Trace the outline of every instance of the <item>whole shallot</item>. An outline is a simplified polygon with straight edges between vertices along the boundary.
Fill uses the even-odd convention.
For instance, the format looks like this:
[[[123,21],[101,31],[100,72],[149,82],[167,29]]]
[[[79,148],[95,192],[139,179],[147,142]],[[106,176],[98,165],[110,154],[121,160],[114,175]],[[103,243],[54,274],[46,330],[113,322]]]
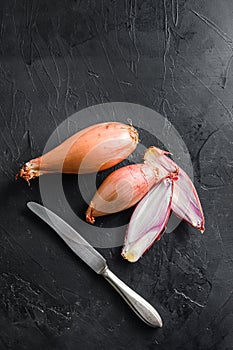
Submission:
[[[70,174],[91,173],[110,168],[129,156],[135,149],[138,143],[138,133],[134,127],[118,122],[108,122],[94,125],[80,131],[67,139],[55,148],[39,157],[31,160],[24,164],[20,170],[18,175],[28,181],[37,177],[43,174],[54,173],[60,172]]]
[[[95,217],[101,216],[118,212],[129,208],[137,203],[150,189],[158,181],[159,177],[157,169],[148,164],[133,164],[120,168],[113,172],[106,178],[98,189],[91,201],[86,213],[86,221],[87,221],[93,224],[95,221]]]

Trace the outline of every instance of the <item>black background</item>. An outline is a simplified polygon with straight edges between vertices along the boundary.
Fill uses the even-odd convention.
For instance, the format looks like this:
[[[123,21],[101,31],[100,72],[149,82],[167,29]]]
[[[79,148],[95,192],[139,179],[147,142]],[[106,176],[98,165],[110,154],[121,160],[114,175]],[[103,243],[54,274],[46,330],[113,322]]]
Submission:
[[[232,144],[232,93],[233,5],[230,0],[168,0],[84,1],[2,0],[0,7],[0,129],[1,137],[0,192],[1,198],[0,221],[0,349],[135,349],[211,349],[224,350],[233,349],[233,296],[232,169],[233,165]],[[15,181],[15,174],[24,162],[41,154],[48,137],[62,121],[75,112],[91,105],[114,101],[133,102],[149,107],[161,113],[175,126],[189,149],[194,167],[195,182],[206,217],[206,230],[203,236],[183,222],[173,233],[165,235],[137,264],[129,264],[120,257],[120,248],[101,250],[115,273],[158,308],[164,321],[163,329],[151,329],[140,321],[110,286],[80,261],[50,229],[26,209],[26,202],[30,200],[40,201],[38,181],[32,181],[30,188],[23,180]]]

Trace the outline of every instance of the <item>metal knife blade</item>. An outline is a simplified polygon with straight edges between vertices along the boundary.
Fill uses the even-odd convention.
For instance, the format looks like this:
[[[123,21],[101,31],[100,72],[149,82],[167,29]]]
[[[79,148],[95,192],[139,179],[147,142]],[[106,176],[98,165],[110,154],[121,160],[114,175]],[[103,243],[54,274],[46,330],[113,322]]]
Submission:
[[[88,265],[98,274],[107,266],[106,261],[102,255],[95,249],[79,234],[67,223],[64,220],[47,208],[37,203],[33,202],[28,202],[27,204],[28,208],[38,216],[56,231],[59,235],[76,254]]]
[[[88,243],[82,236],[60,217],[47,208],[35,202],[28,202],[27,205],[29,209],[37,215],[57,232],[60,236],[74,252],[98,274],[100,274],[112,285],[128,304],[132,309],[144,322],[152,327],[162,327],[162,320],[155,308],[123,282],[114,274],[109,269],[103,256]]]

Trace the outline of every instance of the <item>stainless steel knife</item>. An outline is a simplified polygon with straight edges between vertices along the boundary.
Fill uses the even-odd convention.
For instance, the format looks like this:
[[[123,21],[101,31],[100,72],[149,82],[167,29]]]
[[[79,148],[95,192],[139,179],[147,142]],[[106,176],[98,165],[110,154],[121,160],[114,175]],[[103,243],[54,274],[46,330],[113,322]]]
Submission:
[[[58,234],[67,244],[73,251],[77,255],[98,274],[102,275],[117,291],[124,299],[136,314],[147,324],[152,327],[162,327],[162,320],[159,314],[152,305],[134,291],[123,282],[114,274],[108,268],[105,258],[84,239],[81,235],[62,219],[46,207],[34,202],[28,202],[27,205],[29,209],[37,215],[55,230]]]

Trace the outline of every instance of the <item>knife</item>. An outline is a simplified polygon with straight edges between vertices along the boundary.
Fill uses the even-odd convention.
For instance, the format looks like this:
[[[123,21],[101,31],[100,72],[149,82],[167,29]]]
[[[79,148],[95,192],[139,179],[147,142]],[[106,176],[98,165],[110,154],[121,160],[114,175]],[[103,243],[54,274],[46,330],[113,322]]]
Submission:
[[[85,240],[82,236],[60,217],[47,208],[35,202],[28,202],[27,205],[29,209],[37,215],[50,226],[51,226],[73,251],[77,255],[98,274],[102,275],[117,291],[139,317],[143,321],[148,325],[155,328],[158,327],[162,327],[162,320],[159,314],[155,309],[155,308],[123,282],[113,273],[109,269],[106,261],[104,257]]]

